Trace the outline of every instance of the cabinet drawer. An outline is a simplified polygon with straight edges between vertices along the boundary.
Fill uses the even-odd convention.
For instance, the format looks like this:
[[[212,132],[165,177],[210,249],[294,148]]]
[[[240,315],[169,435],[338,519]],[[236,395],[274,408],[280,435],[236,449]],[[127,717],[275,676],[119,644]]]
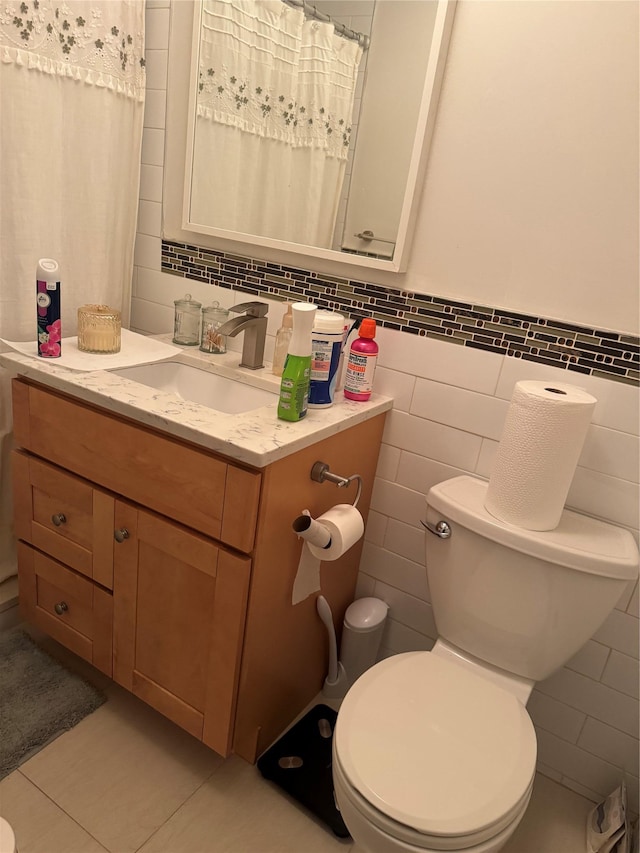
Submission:
[[[113,600],[111,594],[87,579],[24,543],[18,542],[18,567],[20,607],[22,616],[108,675],[112,676],[112,632]]]
[[[19,445],[39,456],[105,488],[247,553],[253,549],[261,480],[260,472],[244,469],[214,455],[135,423],[18,379],[13,379],[14,434]]]
[[[22,539],[111,590],[113,581],[114,498],[81,479],[20,451],[12,453],[16,534]]]

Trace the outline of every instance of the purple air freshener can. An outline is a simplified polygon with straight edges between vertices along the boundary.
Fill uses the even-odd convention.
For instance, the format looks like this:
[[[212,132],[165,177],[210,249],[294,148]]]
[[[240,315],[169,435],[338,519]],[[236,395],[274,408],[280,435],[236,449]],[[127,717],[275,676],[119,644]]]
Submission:
[[[37,332],[37,348],[39,356],[45,358],[56,358],[61,356],[61,286],[59,274],[59,265],[54,259],[39,259],[36,276]]]

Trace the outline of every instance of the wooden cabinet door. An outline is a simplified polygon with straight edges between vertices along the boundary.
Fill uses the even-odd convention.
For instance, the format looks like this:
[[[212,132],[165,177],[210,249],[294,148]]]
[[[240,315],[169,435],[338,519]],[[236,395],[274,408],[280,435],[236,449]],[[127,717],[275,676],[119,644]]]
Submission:
[[[115,511],[116,543],[114,549],[114,679],[163,714],[222,755],[230,753],[249,582],[250,560],[222,549],[205,537],[166,519],[118,500]]]

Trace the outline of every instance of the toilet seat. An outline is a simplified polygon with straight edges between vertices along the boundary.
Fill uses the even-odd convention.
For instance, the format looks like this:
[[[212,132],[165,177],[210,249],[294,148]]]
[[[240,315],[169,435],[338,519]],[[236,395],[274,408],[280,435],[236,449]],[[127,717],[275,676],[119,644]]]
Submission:
[[[429,652],[414,652],[391,657],[368,670],[350,689],[340,709],[334,735],[336,769],[355,793],[359,811],[370,805],[372,821],[396,837],[399,830],[413,844],[417,835],[436,849],[446,849],[464,837],[466,847],[496,835],[526,808],[535,771],[536,741],[534,728],[524,706],[515,696],[469,670]]]
[[[17,850],[15,842],[15,836],[12,827],[4,818],[0,817],[0,853],[17,853]]]

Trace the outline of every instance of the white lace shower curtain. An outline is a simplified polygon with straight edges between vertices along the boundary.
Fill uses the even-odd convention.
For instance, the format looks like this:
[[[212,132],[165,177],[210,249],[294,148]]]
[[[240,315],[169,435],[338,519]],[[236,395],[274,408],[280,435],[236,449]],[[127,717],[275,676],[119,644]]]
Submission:
[[[0,6],[0,338],[35,341],[35,274],[38,258],[51,257],[60,262],[63,337],[75,335],[77,306],[87,303],[104,303],[121,310],[124,326],[128,324],[137,207],[145,86],[144,55],[144,0],[4,0]],[[15,570],[11,556],[9,461],[11,430],[9,384],[7,374],[0,367],[0,578]]]
[[[339,206],[348,153],[355,90],[362,49],[358,42],[338,36],[332,24],[305,19],[302,9],[290,7],[280,0],[203,0],[191,206],[192,222],[309,245],[330,247]]]

